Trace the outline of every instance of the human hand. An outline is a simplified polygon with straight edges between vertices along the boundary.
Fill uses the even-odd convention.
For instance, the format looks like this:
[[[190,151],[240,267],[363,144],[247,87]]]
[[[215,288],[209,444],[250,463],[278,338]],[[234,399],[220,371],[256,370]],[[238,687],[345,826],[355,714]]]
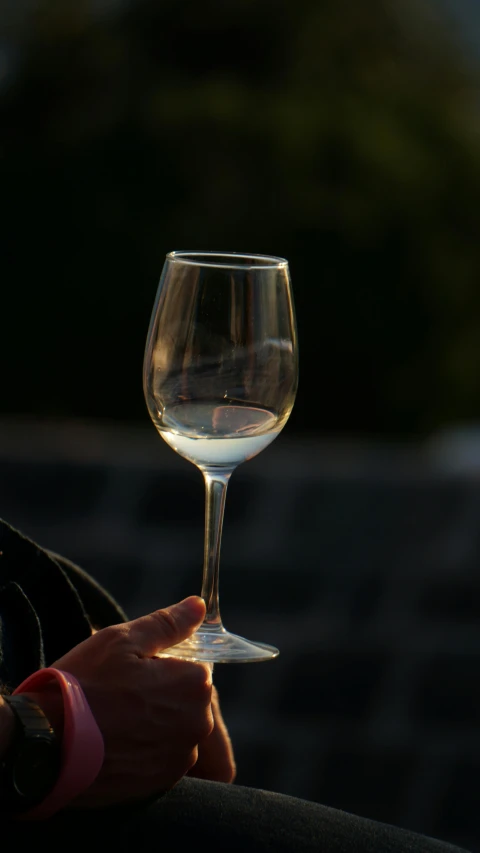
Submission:
[[[154,656],[189,637],[203,620],[206,606],[201,598],[191,597],[182,602],[131,621],[99,630],[52,665],[75,676],[81,685],[104,739],[105,757],[101,771],[92,785],[70,805],[77,808],[98,808],[129,801],[144,799],[172,788],[195,764],[198,754],[197,745],[209,738],[213,730],[211,669],[208,665],[166,657]]]
[[[231,740],[221,712],[218,691],[213,684],[212,689],[212,708],[214,725],[213,730],[209,736],[199,743],[197,761],[188,773],[189,776],[214,781],[230,783],[234,781],[236,774],[236,765]]]

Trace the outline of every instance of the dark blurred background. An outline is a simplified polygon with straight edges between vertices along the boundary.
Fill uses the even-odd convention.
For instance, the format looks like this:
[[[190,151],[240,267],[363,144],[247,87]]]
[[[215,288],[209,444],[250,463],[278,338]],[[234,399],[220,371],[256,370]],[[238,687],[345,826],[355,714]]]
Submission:
[[[480,287],[480,6],[476,0],[61,0],[2,0],[0,7],[0,159],[2,274],[0,289],[0,514],[45,545],[76,559],[112,589],[132,616],[200,589],[203,499],[201,475],[162,444],[149,421],[141,385],[143,349],[164,253],[173,249],[214,249],[279,254],[290,261],[299,330],[301,375],[297,401],[284,433],[267,452],[237,471],[229,488],[221,581],[226,627],[281,646],[279,661],[257,667],[216,667],[238,755],[240,783],[276,788],[480,849],[478,683],[480,675]]]

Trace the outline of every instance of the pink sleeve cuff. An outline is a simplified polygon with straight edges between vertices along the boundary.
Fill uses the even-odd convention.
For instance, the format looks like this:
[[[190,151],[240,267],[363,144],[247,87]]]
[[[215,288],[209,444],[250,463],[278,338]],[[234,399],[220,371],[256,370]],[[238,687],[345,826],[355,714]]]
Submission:
[[[64,706],[64,726],[62,742],[62,756],[60,773],[54,788],[42,802],[28,811],[17,816],[20,819],[45,819],[57,812],[90,786],[98,775],[104,761],[104,744],[102,736],[79,682],[74,676],[50,666],[35,672],[18,686],[13,694],[38,691],[52,679],[57,681],[62,691]]]

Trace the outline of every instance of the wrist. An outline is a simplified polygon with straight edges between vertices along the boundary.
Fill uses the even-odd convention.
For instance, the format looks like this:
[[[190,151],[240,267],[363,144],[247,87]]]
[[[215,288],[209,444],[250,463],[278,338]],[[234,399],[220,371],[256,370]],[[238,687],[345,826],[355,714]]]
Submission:
[[[14,737],[15,727],[15,720],[13,711],[6,701],[0,695],[0,758],[2,758],[10,746]]]

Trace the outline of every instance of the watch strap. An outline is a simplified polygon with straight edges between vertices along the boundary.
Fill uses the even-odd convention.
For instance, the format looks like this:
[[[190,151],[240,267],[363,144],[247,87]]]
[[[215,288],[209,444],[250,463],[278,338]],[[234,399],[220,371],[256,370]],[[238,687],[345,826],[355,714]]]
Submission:
[[[30,697],[19,694],[17,695],[2,695],[2,699],[12,708],[16,718],[20,723],[25,731],[31,734],[51,735],[53,741],[57,739],[52,727],[43,710]]]
[[[52,789],[60,768],[60,744],[49,721],[41,707],[36,704],[32,697],[20,695],[2,695],[3,701],[10,706],[14,716],[16,729],[11,742],[0,762],[1,771],[0,780],[2,811],[8,808],[9,812],[20,812],[32,807],[46,796],[48,792],[48,779]],[[25,744],[33,744],[40,741],[47,744],[50,754],[50,764],[47,776],[42,776],[43,793],[34,798],[26,792],[18,788],[15,768],[19,750],[25,749]]]
[[[60,810],[91,785],[100,771],[104,757],[104,745],[103,738],[79,682],[73,675],[53,667],[49,667],[37,671],[19,685],[12,695],[17,695],[29,691],[36,692],[54,679],[61,689],[64,706],[64,723],[61,752],[61,768],[56,784],[44,800],[40,804],[14,817],[24,820],[47,818]]]

